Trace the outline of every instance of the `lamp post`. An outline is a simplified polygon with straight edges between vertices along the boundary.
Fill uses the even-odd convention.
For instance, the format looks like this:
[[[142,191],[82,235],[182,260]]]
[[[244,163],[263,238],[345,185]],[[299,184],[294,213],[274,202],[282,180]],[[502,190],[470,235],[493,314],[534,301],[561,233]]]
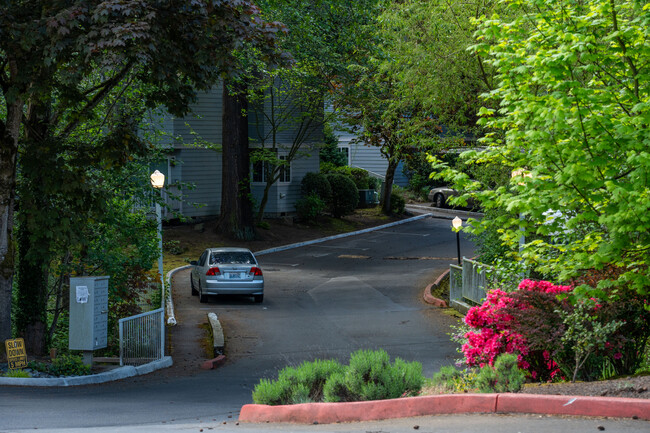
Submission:
[[[461,258],[460,245],[460,240],[459,233],[462,227],[462,220],[457,215],[452,221],[452,226],[455,232],[456,232],[457,248],[458,266],[462,266]]]
[[[163,269],[163,261],[162,238],[162,215],[160,203],[157,200],[155,204],[156,208],[156,212],[158,227],[158,248],[160,252],[158,260],[158,268],[161,279],[161,308],[164,308],[165,302],[165,293]],[[165,176],[157,169],[150,177],[152,187],[158,191],[162,189],[164,185]]]

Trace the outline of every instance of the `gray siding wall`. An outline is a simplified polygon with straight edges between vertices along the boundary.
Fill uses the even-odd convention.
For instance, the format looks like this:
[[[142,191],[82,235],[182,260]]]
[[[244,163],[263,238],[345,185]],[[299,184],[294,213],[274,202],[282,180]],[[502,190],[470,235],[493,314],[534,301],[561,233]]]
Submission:
[[[186,147],[182,144],[191,144],[195,142],[196,138],[192,133],[197,134],[201,139],[211,143],[220,144],[222,140],[222,86],[217,86],[208,92],[202,92],[197,95],[197,101],[191,106],[192,112],[183,118],[177,118],[173,120],[173,126],[174,134],[182,139],[182,142],[175,142],[174,147],[179,148]]]
[[[318,149],[314,148],[305,148],[303,153],[292,161],[291,166],[291,182],[276,182],[269,191],[269,199],[265,209],[265,215],[272,216],[278,216],[295,214],[295,205],[297,200],[301,198],[300,188],[302,179],[307,172],[318,172],[319,168],[319,163]],[[262,183],[252,183],[252,192],[257,204],[261,202],[265,185]]]
[[[381,153],[379,148],[375,146],[367,146],[361,143],[351,143],[355,136],[346,132],[335,132],[339,137],[339,148],[345,147],[349,148],[349,160],[348,164],[352,167],[356,167],[364,169],[371,173],[371,175],[384,179],[388,165],[388,161]],[[401,161],[394,175],[394,184],[404,187],[408,185],[408,180],[403,173],[403,167]]]
[[[184,149],[176,151],[176,166],[181,173],[183,183],[190,183],[194,188],[184,187],[182,193],[183,200],[182,213],[188,217],[198,217],[218,215],[220,211],[221,196],[222,162],[221,154],[214,151],[201,149]]]
[[[263,102],[264,108],[264,113],[261,112],[261,107],[248,106],[251,112],[249,122],[249,134],[252,138],[250,146],[258,146],[261,140],[265,141],[265,147],[272,147],[273,141],[273,133],[275,133],[277,143],[282,143],[286,145],[290,145],[295,142],[304,143],[319,143],[323,141],[322,112],[315,118],[311,119],[301,115],[301,108],[297,105],[299,101],[291,97],[290,91],[285,88],[274,89],[272,96],[270,90],[266,92],[266,97]],[[283,85],[278,81],[275,85],[279,87]],[[319,105],[322,111],[322,104]]]
[[[201,217],[218,215],[220,211],[222,171],[222,158],[219,152],[193,147],[197,134],[201,139],[211,143],[220,144],[222,131],[222,86],[217,86],[210,91],[200,93],[192,107],[192,112],[183,118],[173,118],[168,115],[161,116],[158,122],[168,135],[158,142],[174,147],[174,157],[170,159],[168,185],[179,184],[192,184],[194,188],[172,186],[169,191],[180,199],[173,199],[168,195],[168,204],[175,210],[188,217]],[[272,216],[286,215],[295,213],[295,203],[300,197],[300,184],[305,172],[318,171],[319,167],[318,151],[305,144],[298,157],[292,162],[291,183],[277,183],[271,188],[265,214]],[[291,145],[296,133],[295,129],[288,129],[278,135],[279,153],[286,154],[286,147]],[[313,130],[306,143],[322,142],[322,126]],[[258,204],[261,200],[264,184],[252,184],[252,192]],[[254,124],[248,129],[251,136],[251,147],[256,147]],[[182,141],[170,139],[178,136]]]

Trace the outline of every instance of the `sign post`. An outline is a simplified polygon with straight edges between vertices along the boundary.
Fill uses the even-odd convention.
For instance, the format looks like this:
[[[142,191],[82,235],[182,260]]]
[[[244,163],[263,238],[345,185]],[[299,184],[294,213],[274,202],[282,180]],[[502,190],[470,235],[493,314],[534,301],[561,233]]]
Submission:
[[[9,339],[5,340],[6,351],[8,363],[8,367],[10,370],[17,369],[22,369],[27,367],[27,357],[23,338],[18,338],[14,339]]]

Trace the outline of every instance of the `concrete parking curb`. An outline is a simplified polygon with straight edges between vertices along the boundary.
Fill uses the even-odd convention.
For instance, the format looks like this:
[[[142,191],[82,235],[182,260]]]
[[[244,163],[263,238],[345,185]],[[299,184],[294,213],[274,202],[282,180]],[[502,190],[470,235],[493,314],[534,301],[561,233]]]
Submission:
[[[295,248],[342,238],[366,233],[387,228],[422,219],[427,218],[432,216],[431,212],[426,214],[420,215],[406,219],[397,221],[390,223],[361,230],[339,234],[303,242],[296,243],[278,247],[255,252],[256,256],[273,253]]]
[[[438,287],[441,283],[444,278],[451,272],[447,270],[437,278],[435,282],[430,284],[425,288],[423,296],[424,300],[428,303],[436,306],[444,308],[448,306],[447,302],[441,299],[437,298],[432,295],[432,289]]]
[[[55,378],[20,378],[0,377],[0,386],[29,386],[33,387],[68,386],[75,386],[97,384],[124,379],[130,377],[147,374],[159,369],[170,367],[173,363],[171,356],[166,356],[160,360],[155,361],[139,366],[124,366],[105,372],[92,375]]]
[[[217,315],[213,312],[209,312],[207,316],[210,329],[213,347],[213,356],[217,357],[224,354],[225,344],[225,340],[224,336],[223,329]]]
[[[444,395],[426,396],[374,401],[343,403],[313,403],[279,406],[249,404],[242,407],[239,418],[239,422],[263,423],[267,422],[311,424],[328,424],[342,422],[374,421],[388,419],[445,414],[474,413],[523,413],[596,417],[614,417],[650,420],[650,400],[641,399],[521,394],[450,394]]]

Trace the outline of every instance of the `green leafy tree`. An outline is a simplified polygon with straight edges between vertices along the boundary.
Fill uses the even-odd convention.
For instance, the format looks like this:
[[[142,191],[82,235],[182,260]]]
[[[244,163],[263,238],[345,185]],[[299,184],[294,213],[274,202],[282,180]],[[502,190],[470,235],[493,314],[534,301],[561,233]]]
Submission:
[[[259,108],[249,111],[249,121],[254,122],[257,130],[255,145],[263,150],[252,154],[252,160],[264,169],[265,188],[258,211],[258,223],[262,220],[270,189],[289,169],[293,160],[315,149],[306,149],[306,144],[322,144],[324,140],[322,131],[325,125],[334,115],[338,108],[325,112],[324,105],[328,95],[350,77],[346,66],[362,61],[368,45],[366,36],[370,31],[369,25],[376,18],[382,0],[364,0],[353,2],[338,0],[319,0],[315,1],[295,0],[261,0],[259,4],[267,21],[281,21],[287,28],[288,32],[279,39],[280,46],[295,59],[290,68],[269,68],[259,63],[253,70],[249,98],[250,104]]]
[[[460,147],[464,144],[453,136],[481,136],[481,129],[476,124],[479,108],[484,104],[479,95],[494,88],[494,67],[486,63],[482,54],[467,49],[475,44],[474,33],[479,27],[472,19],[502,9],[499,1],[472,0],[461,2],[454,2],[447,0],[406,0],[393,3],[381,16],[383,45],[391,68],[401,84],[399,91],[399,96],[422,106],[421,121],[423,127],[431,128],[431,117],[438,123],[432,127],[439,133],[421,137],[420,141],[426,143],[423,139],[430,138],[437,142],[448,136],[452,139],[436,147]],[[417,121],[417,113],[413,113],[410,118]]]
[[[484,207],[505,209],[507,213],[477,226],[477,230],[497,230],[504,244],[514,247],[523,233],[526,241],[520,257],[534,269],[561,281],[580,274],[585,270],[612,266],[621,271],[599,283],[634,288],[641,294],[650,292],[648,262],[650,247],[650,185],[648,180],[650,137],[647,132],[650,121],[650,7],[644,2],[631,0],[535,1],[506,1],[516,18],[507,20],[494,16],[484,21],[478,34],[477,54],[489,57],[489,62],[497,71],[496,88],[486,96],[500,108],[482,110],[482,124],[494,130],[484,142],[490,146],[486,152],[467,154],[469,160],[494,161],[517,171],[509,186],[482,193]]]
[[[272,47],[277,27],[261,21],[257,8],[249,1],[198,1],[180,4],[170,1],[152,3],[120,0],[51,2],[53,1],[2,1],[0,21],[0,100],[3,104],[0,121],[0,340],[11,337],[11,305],[16,241],[13,234],[19,148],[33,155],[45,154],[44,167],[53,160],[62,165],[67,147],[73,146],[76,132],[87,122],[98,120],[98,106],[110,97],[114,100],[135,82],[143,84],[141,98],[150,108],[163,102],[172,114],[183,115],[197,90],[206,89],[233,66],[235,59],[230,53],[246,39],[262,47]],[[143,144],[128,128],[110,132],[93,150],[97,157],[87,159],[88,164],[119,163],[125,155]],[[36,324],[44,317],[40,309],[23,327],[38,329],[32,353],[39,353],[43,348],[43,326]],[[24,248],[31,249],[35,237],[27,235],[20,242]],[[36,188],[40,179],[31,171],[23,173]],[[54,206],[33,193],[34,205]],[[47,227],[42,227],[39,241],[51,238]],[[29,271],[44,276],[42,267],[35,265]],[[70,182],[84,184],[83,173]],[[43,296],[39,293],[35,298],[42,305]],[[100,119],[101,133],[107,133]],[[47,258],[47,244],[42,247]]]

